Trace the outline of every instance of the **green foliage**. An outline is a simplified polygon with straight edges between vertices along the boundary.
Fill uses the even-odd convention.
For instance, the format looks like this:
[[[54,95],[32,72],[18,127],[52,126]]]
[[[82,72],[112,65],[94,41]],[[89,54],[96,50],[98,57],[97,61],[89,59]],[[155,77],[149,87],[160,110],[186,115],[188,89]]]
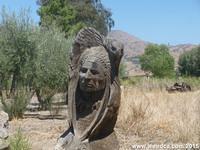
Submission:
[[[12,150],[31,150],[31,147],[27,138],[24,136],[23,135],[20,129],[19,128],[17,132],[11,139],[10,137],[10,142],[9,149]]]
[[[200,46],[196,48],[195,48],[190,51],[183,53],[179,58],[178,65],[179,63],[179,72],[184,75],[197,76],[199,77],[200,75]]]
[[[8,13],[4,7],[1,11],[0,32],[0,90],[0,95],[3,102],[5,111],[9,114],[10,119],[15,118],[21,118],[25,110],[27,104],[28,96],[31,92],[30,87],[32,87],[32,84],[34,76],[33,72],[35,67],[34,66],[36,55],[36,43],[34,39],[34,27],[29,15],[29,10],[23,10],[17,15],[14,13]],[[6,93],[3,97],[2,93]]]
[[[46,86],[52,89],[56,89],[63,88],[67,85],[66,84],[68,76],[68,69],[69,51],[71,44],[71,39],[67,40],[64,38],[64,34],[60,32],[56,29],[52,28],[47,30],[45,29],[41,31],[40,32],[37,39],[38,39],[37,44],[38,45],[37,49],[36,70],[36,76],[35,83],[37,87],[44,87]]]
[[[7,13],[5,9],[3,8],[1,13],[0,32],[0,82],[2,86],[1,88],[3,88],[7,90],[10,90],[11,93],[15,91],[17,87],[22,86],[27,86],[31,80],[33,76],[32,77],[31,69],[33,66],[35,55],[35,50],[36,46],[34,42],[31,38],[32,38],[33,32],[32,33],[33,28],[32,23],[28,14],[28,10],[22,10],[19,14],[19,15]]]
[[[163,45],[149,44],[145,49],[145,53],[140,57],[140,61],[142,69],[146,71],[150,71],[152,72],[154,76],[159,77],[173,76],[174,74],[174,61],[173,57],[169,54],[169,50],[167,46]]]
[[[22,118],[25,111],[30,97],[29,98],[29,94],[27,94],[23,89],[22,91],[18,91],[18,92],[14,97],[13,99],[8,99],[4,100],[4,99],[1,100],[3,105],[3,108],[6,113],[8,113],[10,121],[11,120],[14,118]]]
[[[50,27],[52,28],[41,28],[37,36],[37,57],[35,63],[36,68],[35,69],[35,76],[33,85],[36,90],[36,92],[43,106],[46,106],[50,104],[51,98],[56,92],[61,92],[66,91],[67,85],[68,76],[69,50],[72,43],[71,37],[67,40],[65,39],[64,34],[54,27]]]
[[[3,8],[0,24],[0,90],[0,96],[2,97],[2,93],[6,91],[6,99],[18,99],[18,95],[16,95],[20,90],[25,88],[30,95],[35,91],[39,97],[41,105],[47,105],[51,102],[51,97],[57,92],[61,92],[66,90],[68,77],[68,66],[69,54],[68,54],[71,44],[71,38],[66,39],[64,33],[61,33],[59,29],[55,28],[55,24],[47,27],[39,27],[34,26],[30,19],[28,11],[24,10],[19,15],[7,13]]]
[[[101,0],[52,0],[47,1],[45,0],[38,0],[38,3],[40,6],[38,13],[41,19],[40,24],[43,26],[48,26],[53,24],[54,22],[59,27],[65,32],[67,37],[76,34],[82,27],[89,26],[93,27],[100,31],[101,33],[105,34],[114,26],[114,22],[111,17],[112,15],[110,11],[104,8],[104,7],[101,2]]]

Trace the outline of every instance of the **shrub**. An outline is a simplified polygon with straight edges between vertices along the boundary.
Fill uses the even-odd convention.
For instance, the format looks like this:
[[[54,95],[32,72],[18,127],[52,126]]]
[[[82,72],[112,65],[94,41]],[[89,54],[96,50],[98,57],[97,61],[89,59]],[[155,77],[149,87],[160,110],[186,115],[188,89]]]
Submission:
[[[31,150],[31,147],[27,138],[23,136],[23,135],[20,129],[18,129],[17,133],[12,137],[10,139],[10,150]]]
[[[5,99],[7,100],[2,99],[3,108],[6,113],[8,113],[9,117],[10,120],[14,118],[22,118],[24,113],[26,109],[26,107],[28,103],[29,97],[27,93],[23,91],[18,91],[18,92],[14,97],[13,99]]]

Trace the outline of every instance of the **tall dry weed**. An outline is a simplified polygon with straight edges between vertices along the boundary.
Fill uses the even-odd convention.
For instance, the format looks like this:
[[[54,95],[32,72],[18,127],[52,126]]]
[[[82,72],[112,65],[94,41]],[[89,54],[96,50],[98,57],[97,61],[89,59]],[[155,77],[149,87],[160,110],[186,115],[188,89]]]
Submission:
[[[121,104],[116,129],[120,137],[123,137],[122,149],[130,149],[130,146],[134,144],[141,144],[154,143],[158,144],[169,143],[188,143],[195,144],[200,143],[200,90],[191,92],[181,93],[168,93],[162,89],[158,90],[158,89],[146,92],[137,87],[122,87]]]

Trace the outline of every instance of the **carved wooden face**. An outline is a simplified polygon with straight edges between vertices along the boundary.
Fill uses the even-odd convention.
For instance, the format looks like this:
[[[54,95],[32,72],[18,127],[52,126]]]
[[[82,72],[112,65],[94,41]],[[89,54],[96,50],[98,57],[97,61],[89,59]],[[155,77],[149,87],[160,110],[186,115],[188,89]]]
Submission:
[[[80,69],[79,76],[79,84],[80,88],[82,91],[91,92],[102,90],[105,88],[105,82],[106,78],[102,67],[101,65],[95,62],[94,62],[87,61],[83,63]]]

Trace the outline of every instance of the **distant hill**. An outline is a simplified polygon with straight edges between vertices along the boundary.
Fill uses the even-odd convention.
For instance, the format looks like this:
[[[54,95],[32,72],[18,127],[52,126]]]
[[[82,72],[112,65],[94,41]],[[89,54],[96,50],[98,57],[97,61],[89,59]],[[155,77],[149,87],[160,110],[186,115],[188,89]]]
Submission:
[[[114,30],[107,34],[109,38],[115,39],[123,43],[124,45],[124,53],[123,62],[126,64],[129,76],[138,75],[143,75],[144,73],[140,68],[139,60],[138,56],[142,55],[144,52],[145,47],[149,44],[150,44],[150,42],[140,39],[123,31],[119,30]],[[189,44],[182,44],[173,46],[170,45],[169,47],[171,55],[175,58],[176,64],[177,64],[178,59],[181,54],[186,51],[190,51],[192,48],[197,47],[197,45]]]
[[[178,62],[178,59],[181,54],[187,51],[189,51],[194,48],[198,46],[197,45],[191,44],[178,44],[180,45],[170,46],[169,45],[171,55],[174,57],[176,62]]]
[[[113,38],[123,43],[124,45],[124,53],[125,51],[124,57],[127,58],[136,56],[141,55],[144,51],[145,48],[149,43],[142,40],[134,36],[122,31],[118,30],[115,30],[111,31],[108,35],[109,38]]]

